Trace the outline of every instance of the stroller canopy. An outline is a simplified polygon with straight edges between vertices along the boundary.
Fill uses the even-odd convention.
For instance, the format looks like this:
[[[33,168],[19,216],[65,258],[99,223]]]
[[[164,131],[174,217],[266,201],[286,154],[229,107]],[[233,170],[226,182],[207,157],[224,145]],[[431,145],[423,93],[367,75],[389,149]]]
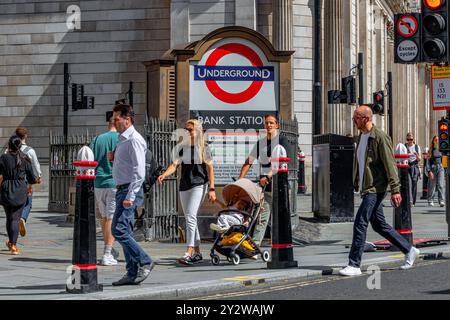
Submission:
[[[234,203],[238,200],[243,199],[250,201],[255,204],[259,204],[263,197],[262,188],[248,179],[242,178],[244,179],[240,179],[233,183],[225,186],[222,193],[224,201],[228,204],[230,203]]]

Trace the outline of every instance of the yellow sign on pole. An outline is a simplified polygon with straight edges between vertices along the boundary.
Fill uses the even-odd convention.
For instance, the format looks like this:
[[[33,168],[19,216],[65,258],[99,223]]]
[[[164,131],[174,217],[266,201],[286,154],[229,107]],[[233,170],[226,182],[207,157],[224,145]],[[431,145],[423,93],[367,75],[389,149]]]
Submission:
[[[432,66],[431,73],[431,80],[432,102],[433,110],[437,111],[444,110],[450,110],[450,67]]]

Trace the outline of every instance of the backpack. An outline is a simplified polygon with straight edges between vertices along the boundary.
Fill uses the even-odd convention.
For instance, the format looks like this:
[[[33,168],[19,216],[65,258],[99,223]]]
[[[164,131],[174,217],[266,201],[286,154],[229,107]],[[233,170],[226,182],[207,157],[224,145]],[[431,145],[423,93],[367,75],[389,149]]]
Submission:
[[[149,192],[155,183],[158,177],[158,176],[162,174],[163,167],[158,165],[154,157],[154,155],[150,148],[147,148],[145,158],[145,178],[143,186],[144,187],[144,191],[145,193]]]

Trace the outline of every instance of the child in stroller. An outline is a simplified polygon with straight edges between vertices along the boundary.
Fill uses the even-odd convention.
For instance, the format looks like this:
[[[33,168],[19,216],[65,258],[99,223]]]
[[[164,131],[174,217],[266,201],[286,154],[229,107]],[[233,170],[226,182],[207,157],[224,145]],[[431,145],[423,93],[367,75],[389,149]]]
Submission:
[[[224,187],[223,194],[224,204],[216,200],[217,203],[223,210],[218,213],[218,222],[210,225],[211,229],[217,232],[217,236],[213,245],[210,256],[214,265],[220,264],[220,258],[215,251],[227,257],[227,260],[234,263],[235,265],[239,264],[241,258],[253,258],[260,254],[265,262],[269,260],[270,256],[268,251],[262,252],[260,248],[255,244],[250,235],[255,224],[258,220],[262,206],[260,201],[263,201],[263,191],[259,186],[248,179],[241,179]]]
[[[235,203],[228,206],[218,200],[214,201],[223,211],[218,217],[217,223],[211,223],[210,226],[211,229],[219,233],[224,233],[230,229],[234,225],[244,225],[248,226],[248,216],[246,217],[243,212],[247,213],[251,206],[251,200],[245,199],[238,199]]]

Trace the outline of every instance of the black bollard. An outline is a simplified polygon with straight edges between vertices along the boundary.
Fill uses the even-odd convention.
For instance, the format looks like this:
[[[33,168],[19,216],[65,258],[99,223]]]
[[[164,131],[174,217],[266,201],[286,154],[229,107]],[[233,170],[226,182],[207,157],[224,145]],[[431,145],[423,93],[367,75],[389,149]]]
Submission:
[[[428,161],[428,153],[422,153],[424,161],[422,179],[423,184],[422,189],[422,195],[421,199],[424,200],[428,200],[428,177],[425,173],[426,168]]]
[[[395,230],[399,233],[411,244],[413,244],[412,218],[411,213],[411,197],[409,175],[408,170],[409,166],[407,162],[408,156],[407,154],[398,154],[394,157],[398,160],[397,165],[399,171],[399,175],[401,184],[401,192],[402,202],[400,207],[394,209],[394,226]],[[391,250],[398,251],[399,249],[392,245]],[[401,160],[405,160],[404,162],[400,162]]]
[[[305,172],[305,158],[306,158],[303,152],[300,152],[298,156],[299,165],[298,178],[298,194],[305,194],[306,192]]]
[[[271,260],[267,264],[267,269],[279,269],[294,268],[298,267],[297,261],[294,261],[293,252],[290,207],[289,198],[288,167],[288,163],[291,159],[290,158],[278,158],[272,159],[273,183],[272,223],[272,241]]]
[[[71,282],[66,284],[66,291],[70,293],[81,294],[103,291],[103,286],[99,284],[97,280],[96,247],[96,233],[95,210],[94,189],[95,169],[98,162],[88,161],[76,161],[72,164],[77,168],[76,177],[77,181],[76,186],[75,220],[73,237],[72,272]]]

